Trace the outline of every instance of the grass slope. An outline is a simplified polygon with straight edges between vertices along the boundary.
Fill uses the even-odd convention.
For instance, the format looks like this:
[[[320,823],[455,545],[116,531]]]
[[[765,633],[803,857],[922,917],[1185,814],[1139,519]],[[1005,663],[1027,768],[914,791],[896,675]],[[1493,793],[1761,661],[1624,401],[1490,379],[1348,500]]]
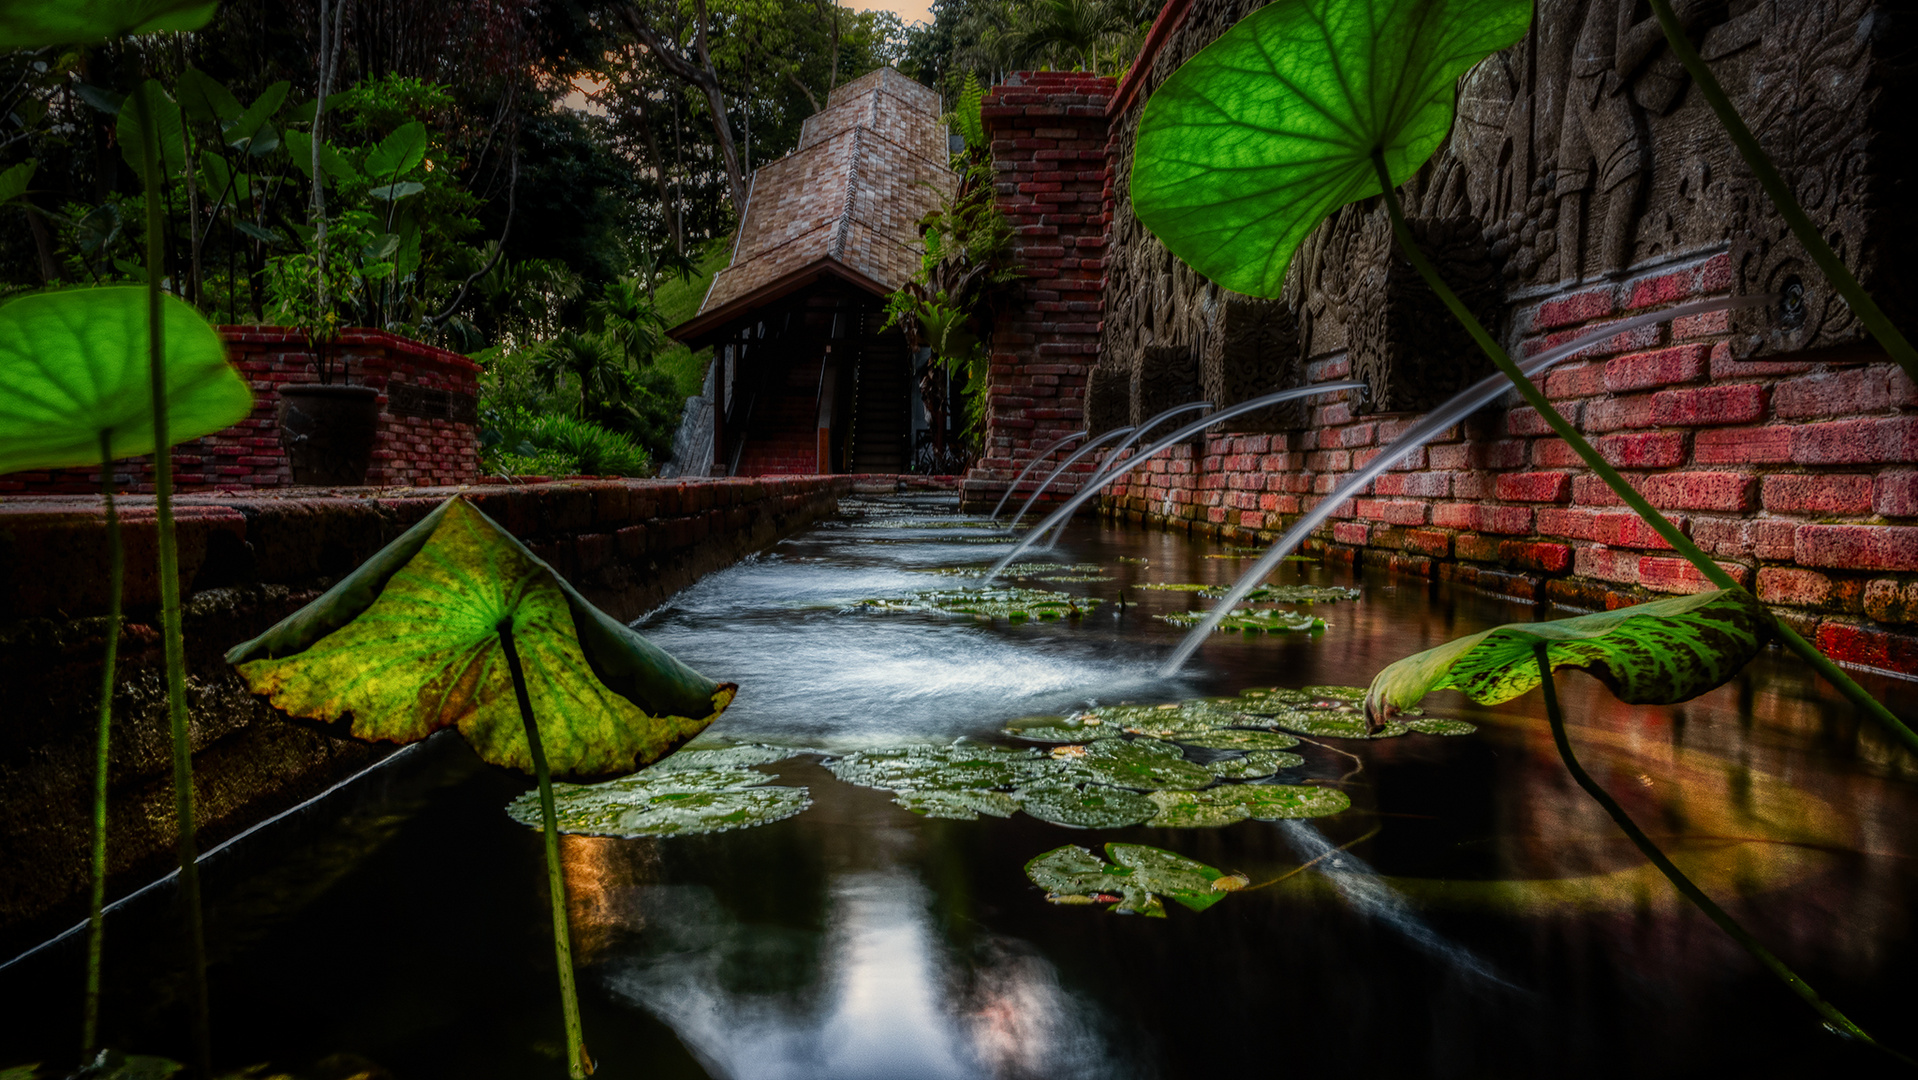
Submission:
[[[716,273],[729,263],[733,239],[728,236],[712,240],[698,258],[699,276],[687,279],[670,277],[656,288],[657,309],[669,328],[688,320],[696,315]],[[680,344],[674,343],[656,358],[655,364],[672,375],[682,396],[692,396],[701,392],[711,353],[710,347],[695,352]]]

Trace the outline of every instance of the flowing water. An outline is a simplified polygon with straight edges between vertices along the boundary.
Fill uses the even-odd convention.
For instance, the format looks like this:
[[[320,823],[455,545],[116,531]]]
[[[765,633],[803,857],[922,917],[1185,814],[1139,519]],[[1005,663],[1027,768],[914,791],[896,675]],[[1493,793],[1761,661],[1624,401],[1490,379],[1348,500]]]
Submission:
[[[1431,712],[1479,723],[1476,735],[1303,744],[1307,764],[1281,777],[1343,784],[1354,807],[1331,818],[1198,829],[1072,830],[1021,816],[966,822],[915,818],[880,791],[840,783],[809,754],[764,768],[812,792],[811,809],[763,828],[675,839],[563,838],[588,1043],[607,1078],[1210,1078],[1315,1070],[1339,1076],[1893,1075],[1885,1060],[1840,1039],[1665,884],[1562,770],[1534,695],[1490,710],[1435,695]],[[859,599],[965,584],[927,571],[991,563],[1004,536],[930,498],[848,502],[840,516],[693,587],[637,625],[666,649],[742,691],[709,736],[832,752],[994,733],[1010,718],[1103,703],[1172,700],[1271,685],[1362,684],[1384,663],[1482,627],[1555,613],[1437,584],[1286,563],[1279,580],[1359,586],[1360,600],[1319,605],[1324,633],[1212,636],[1174,680],[1153,674],[1184,632],[1154,616],[1206,605],[1187,593],[1141,590],[1149,582],[1232,582],[1242,553],[1179,535],[1074,521],[1055,556],[1111,579],[1045,585],[1105,601],[1083,620],[1022,623],[848,610]],[[502,813],[528,780],[478,763],[458,738],[441,736],[223,851],[205,865],[217,1057],[235,1067],[265,1061],[308,1077],[345,1077],[369,1061],[394,1078],[522,1079],[564,1075],[539,838]],[[1909,1051],[1918,967],[1911,916],[1918,880],[1915,771],[1791,658],[1770,651],[1730,685],[1678,708],[1623,707],[1582,674],[1561,678],[1573,739],[1586,766],[1749,928],[1867,1029]],[[1266,885],[1158,920],[1048,903],[1022,872],[1028,859],[1059,846],[1118,840],[1164,847]],[[168,889],[155,889],[109,918],[104,1029],[116,1046],[182,1056],[181,961]],[[0,970],[0,1063],[69,1062],[77,1042],[81,940],[74,938]],[[1913,684],[1873,678],[1866,685],[1904,716],[1918,713]]]

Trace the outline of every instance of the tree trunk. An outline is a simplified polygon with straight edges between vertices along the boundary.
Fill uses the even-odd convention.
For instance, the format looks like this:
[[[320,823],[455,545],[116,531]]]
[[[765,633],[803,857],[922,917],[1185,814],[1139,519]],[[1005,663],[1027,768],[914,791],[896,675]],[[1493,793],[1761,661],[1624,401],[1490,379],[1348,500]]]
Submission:
[[[744,217],[748,190],[728,118],[722,90],[707,44],[706,26],[708,17],[704,0],[697,0],[693,59],[683,56],[647,24],[633,4],[622,5],[618,10],[638,38],[669,73],[683,82],[699,90],[705,97],[736,212]]]

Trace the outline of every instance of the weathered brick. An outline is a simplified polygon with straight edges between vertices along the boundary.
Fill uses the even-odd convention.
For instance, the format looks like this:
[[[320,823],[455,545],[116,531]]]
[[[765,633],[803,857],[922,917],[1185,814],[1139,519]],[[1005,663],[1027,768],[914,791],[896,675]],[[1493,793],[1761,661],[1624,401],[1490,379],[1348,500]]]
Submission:
[[[1792,460],[1798,464],[1825,465],[1918,461],[1918,416],[1885,419],[1860,419],[1800,425],[1792,429]]]
[[[1621,551],[1598,546],[1579,546],[1574,553],[1574,572],[1579,576],[1626,584],[1635,584],[1638,580],[1640,555],[1634,551]]]
[[[1696,432],[1693,443],[1694,460],[1699,464],[1774,464],[1792,461],[1793,428],[1784,425],[1733,429],[1716,429]]]
[[[1555,573],[1565,571],[1572,563],[1572,549],[1569,544],[1524,540],[1501,541],[1498,547],[1498,560],[1505,565],[1543,572]]]
[[[1685,472],[1649,475],[1634,481],[1634,486],[1658,509],[1744,511],[1754,508],[1758,478],[1744,474],[1723,472]]]
[[[1585,412],[1584,433],[1597,434],[1624,429],[1654,427],[1652,415],[1654,395],[1632,395],[1624,397],[1609,398],[1590,403]]]
[[[1661,431],[1618,434],[1603,437],[1595,441],[1595,446],[1609,463],[1622,468],[1665,468],[1683,464],[1687,459],[1688,433],[1680,431]]]
[[[1776,383],[1773,392],[1773,408],[1776,416],[1786,419],[1853,416],[1887,410],[1893,405],[1891,370],[1883,366],[1871,366],[1820,373]]]
[[[1538,411],[1528,406],[1513,408],[1505,414],[1504,425],[1506,434],[1513,436],[1537,436],[1550,434],[1553,430]],[[1572,402],[1555,407],[1561,416],[1574,426],[1578,426],[1582,403]]]
[[[1832,592],[1832,581],[1827,575],[1811,570],[1782,567],[1766,567],[1759,570],[1757,577],[1757,597],[1765,603],[1807,607],[1816,607],[1824,604]]]
[[[1652,527],[1635,513],[1595,513],[1591,526],[1591,539],[1608,546],[1647,549],[1669,550],[1670,546]],[[1683,531],[1684,518],[1680,516],[1671,520]]]
[[[1837,661],[1886,670],[1908,673],[1918,669],[1918,640],[1910,636],[1828,619],[1819,625],[1814,640],[1820,651]]]
[[[1406,532],[1404,538],[1405,550],[1418,554],[1441,558],[1451,556],[1452,538],[1450,534],[1434,530],[1413,529]]]
[[[1336,542],[1361,546],[1366,544],[1370,534],[1370,526],[1363,524],[1351,522],[1340,522],[1333,525],[1333,538]]]
[[[1543,389],[1549,399],[1556,401],[1563,399],[1588,397],[1604,392],[1604,364],[1590,363],[1580,366],[1552,370],[1546,377]]]
[[[1483,531],[1508,535],[1518,535],[1529,534],[1533,527],[1533,510],[1529,507],[1507,506],[1484,506],[1478,508],[1477,527]]]
[[[1657,305],[1675,303],[1693,296],[1697,288],[1697,272],[1693,267],[1650,275],[1626,283],[1626,310],[1636,310]]]
[[[1691,344],[1617,357],[1607,362],[1605,369],[1605,386],[1608,391],[1616,393],[1701,380],[1706,375],[1709,346]]]
[[[1918,526],[1818,525],[1798,526],[1794,538],[1794,559],[1802,566],[1889,571],[1918,570]]]
[[[1764,509],[1780,513],[1858,515],[1871,513],[1873,504],[1873,479],[1870,475],[1850,474],[1826,474],[1822,475],[1770,475],[1763,478],[1761,498]]]
[[[1646,588],[1661,592],[1688,594],[1719,588],[1697,568],[1683,558],[1655,556],[1642,556],[1639,561],[1638,583]],[[1751,568],[1733,563],[1716,564],[1742,586],[1751,579]]]
[[[1499,560],[1501,543],[1497,538],[1475,533],[1463,533],[1454,538],[1454,550],[1458,558],[1467,560],[1493,562]]]
[[[1901,624],[1918,622],[1918,581],[1901,581],[1896,579],[1882,578],[1872,580],[1866,585],[1863,595],[1863,610],[1871,618],[1879,622]]]
[[[1593,511],[1560,507],[1540,507],[1536,513],[1536,529],[1539,535],[1587,540],[1594,540],[1594,529],[1597,516]]]
[[[1534,312],[1530,324],[1531,330],[1548,330],[1571,326],[1612,315],[1617,307],[1611,287],[1603,287],[1544,302]]]
[[[1878,474],[1873,480],[1872,510],[1887,517],[1918,517],[1918,472],[1900,471]]]
[[[1653,395],[1651,412],[1653,424],[1660,426],[1709,426],[1750,423],[1762,419],[1765,413],[1767,396],[1763,386],[1745,384],[1663,391]]]
[[[1570,498],[1571,475],[1563,472],[1501,473],[1496,480],[1496,497],[1502,500],[1532,502],[1563,502]]]

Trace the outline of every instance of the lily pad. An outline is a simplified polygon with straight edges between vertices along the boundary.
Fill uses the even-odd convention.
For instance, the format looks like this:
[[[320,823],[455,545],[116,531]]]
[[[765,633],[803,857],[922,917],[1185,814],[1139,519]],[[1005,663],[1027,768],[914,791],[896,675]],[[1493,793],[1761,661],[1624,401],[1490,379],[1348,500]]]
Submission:
[[[827,762],[825,766],[844,782],[883,790],[924,792],[987,789],[1009,787],[1045,775],[1051,763],[1034,749],[1012,750],[967,741],[945,746],[916,746],[861,751]]]
[[[1393,184],[1407,180],[1430,158],[1452,127],[1457,79],[1481,59],[1521,39],[1531,21],[1531,0],[1279,0],[1249,14],[1164,81],[1146,104],[1136,140],[1130,190],[1135,214],[1176,256],[1225,288],[1259,297],[1277,298],[1295,250],[1333,209],[1380,192],[1372,154],[1380,152]]]
[[[1033,817],[1059,825],[1083,828],[1118,828],[1140,823],[1153,815],[1155,807],[1146,797],[1129,790],[1098,784],[1076,784],[1060,780],[1028,785],[1013,793],[1020,807]]]
[[[1553,668],[1580,667],[1604,682],[1617,698],[1631,704],[1669,704],[1687,700],[1725,683],[1748,663],[1770,637],[1774,621],[1769,610],[1743,590],[1715,590],[1561,620],[1510,624],[1475,634],[1395,662],[1379,674],[1364,699],[1368,716],[1378,719],[1441,689],[1457,689],[1479,703],[1494,704],[1515,698],[1539,685],[1540,676],[1533,652],[1534,642],[1546,641]]]
[[[1366,722],[1361,713],[1325,710],[1295,712],[1274,718],[1276,723],[1287,730],[1312,737],[1327,738],[1373,739],[1397,737],[1405,734],[1410,730],[1406,723],[1396,720],[1388,721],[1375,732],[1368,732]]]
[[[719,767],[702,769],[646,770],[601,784],[579,785],[560,783],[552,785],[561,833],[618,837],[695,835],[762,825],[796,815],[812,805],[805,787],[767,786],[767,775],[743,768]],[[507,806],[508,815],[522,823],[539,829],[541,815],[537,791],[529,791]]]
[[[1301,755],[1279,750],[1252,750],[1242,756],[1221,758],[1204,764],[1206,768],[1221,779],[1240,780],[1266,779],[1283,769],[1297,767],[1304,764],[1305,759]]]
[[[1439,736],[1459,736],[1472,734],[1477,731],[1476,725],[1461,720],[1438,718],[1417,718],[1404,721],[1406,727],[1417,733]]]
[[[1100,601],[1095,598],[1075,597],[1066,593],[1024,588],[985,588],[981,589],[928,590],[901,597],[863,600],[854,605],[855,610],[885,612],[921,612],[969,615],[979,619],[1004,618],[1014,622],[1030,620],[1051,621],[1065,618],[1078,619],[1096,607]]]
[[[1044,715],[1026,717],[1011,721],[1001,730],[1006,734],[1019,738],[1048,743],[1082,743],[1088,739],[1116,733],[1122,728],[1109,722],[1093,711],[1064,716]]]
[[[1164,918],[1162,895],[1194,911],[1203,911],[1248,883],[1244,877],[1232,875],[1168,851],[1142,845],[1114,843],[1106,845],[1108,862],[1073,844],[1037,856],[1026,865],[1027,877],[1047,892],[1049,901],[1072,903],[1110,903],[1113,911]]]
[[[1335,788],[1304,785],[1231,784],[1200,791],[1158,791],[1148,795],[1158,808],[1158,813],[1146,823],[1148,827],[1216,827],[1251,818],[1262,820],[1300,819],[1328,816],[1350,808],[1350,798]]]
[[[774,763],[792,758],[801,752],[792,749],[754,744],[743,744],[737,746],[714,748],[681,749],[649,766],[651,772],[708,769],[716,767],[740,767]]]
[[[1022,807],[1020,802],[1011,795],[999,791],[971,789],[949,790],[901,791],[896,793],[893,800],[896,804],[924,817],[960,820],[976,820],[981,813],[1000,818],[1009,818]]]
[[[1101,739],[1086,745],[1083,755],[1073,758],[1075,768],[1097,783],[1143,791],[1204,788],[1214,781],[1212,774],[1201,766],[1186,760],[1175,745],[1148,739]]]
[[[998,576],[1009,578],[1031,578],[1049,574],[1097,574],[1104,569],[1100,564],[1088,563],[1062,563],[1022,562],[1008,565]],[[989,564],[973,566],[939,568],[928,572],[942,576],[969,577],[982,577],[990,568]]]
[[[1217,628],[1217,632],[1284,633],[1321,631],[1327,628],[1327,623],[1321,618],[1303,612],[1240,608],[1223,618]],[[1157,618],[1175,625],[1189,627],[1197,624],[1207,616],[1207,612],[1164,613]]]
[[[1216,586],[1199,583],[1140,583],[1134,587],[1145,590],[1183,592],[1190,593],[1202,593]]]
[[[1271,585],[1256,587],[1244,598],[1246,602],[1315,603],[1327,603],[1360,599],[1361,593],[1359,589],[1346,587],[1293,584],[1275,586]],[[1225,587],[1214,587],[1200,594],[1211,597],[1223,597],[1229,589]]]
[[[1366,687],[1333,685],[1311,685],[1302,688],[1302,692],[1310,699],[1351,702],[1355,703],[1363,701],[1367,692]]]
[[[1150,561],[1148,558],[1119,556],[1117,560],[1120,564],[1139,565],[1148,565]]]
[[[1235,729],[1177,736],[1172,740],[1185,745],[1217,750],[1285,750],[1299,745],[1299,740],[1292,736],[1268,731],[1240,730]]]
[[[1091,583],[1115,580],[1110,575],[1090,574],[1042,575],[1036,579],[1049,583]]]

